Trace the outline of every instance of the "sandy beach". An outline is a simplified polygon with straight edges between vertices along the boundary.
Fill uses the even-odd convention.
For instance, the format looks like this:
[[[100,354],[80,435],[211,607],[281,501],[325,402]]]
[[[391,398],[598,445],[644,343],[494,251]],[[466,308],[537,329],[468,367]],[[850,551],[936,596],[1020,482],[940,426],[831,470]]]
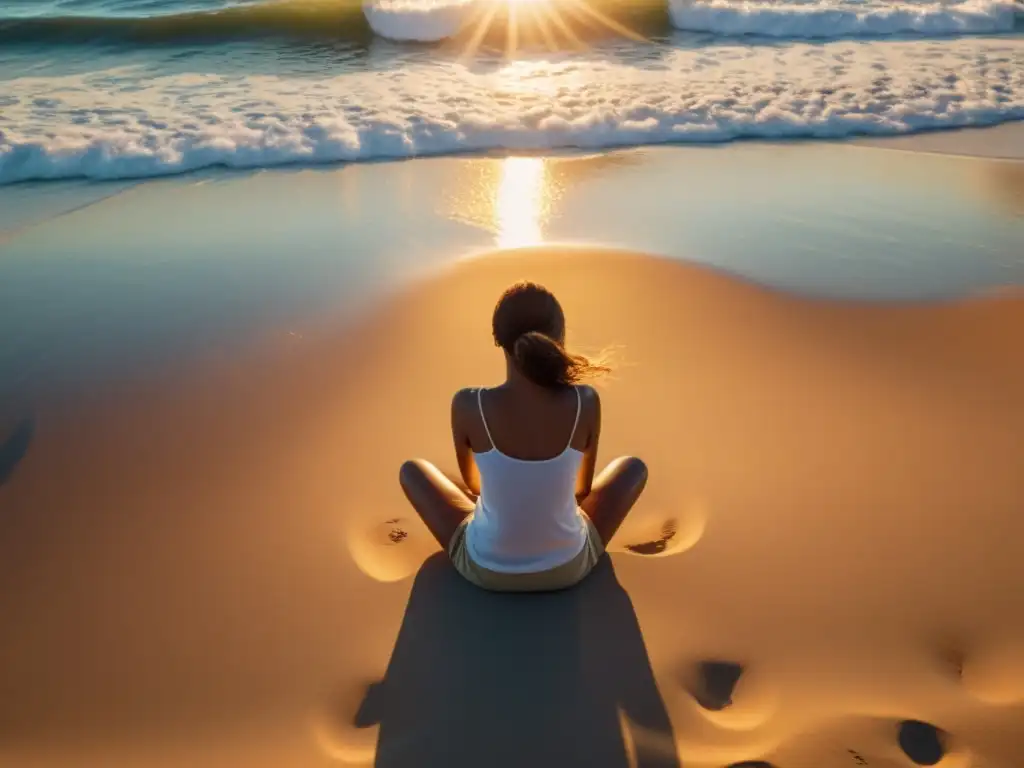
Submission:
[[[1024,566],[1017,554],[1024,531],[1024,386],[1020,163],[831,144],[789,148],[755,145],[634,151],[581,158],[451,159],[142,183],[73,212],[19,217],[0,246],[0,317],[16,342],[2,350],[4,407],[0,418],[0,763],[26,768],[412,766],[682,766],[686,768],[1018,767],[1024,742]],[[490,595],[461,582],[404,502],[396,478],[401,460],[421,455],[452,471],[447,402],[458,387],[497,381],[502,364],[489,339],[488,317],[501,288],[523,277],[547,284],[566,306],[571,340],[583,349],[613,348],[617,370],[601,387],[605,414],[602,460],[631,452],[651,466],[649,489],[613,543],[610,560],[578,589],[547,596]]]

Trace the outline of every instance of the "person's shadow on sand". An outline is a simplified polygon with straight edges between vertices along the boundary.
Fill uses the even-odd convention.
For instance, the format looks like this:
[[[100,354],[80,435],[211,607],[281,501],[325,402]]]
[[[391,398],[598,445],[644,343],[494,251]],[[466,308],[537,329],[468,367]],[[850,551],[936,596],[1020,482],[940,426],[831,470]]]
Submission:
[[[474,587],[457,574],[440,554],[427,560],[418,573],[384,681],[371,686],[355,718],[359,728],[380,723],[375,764],[378,768],[422,768],[429,765],[450,768],[537,768],[575,766],[592,768],[679,767],[670,720],[654,679],[632,603],[616,579],[608,557],[575,589],[545,594],[493,594]]]

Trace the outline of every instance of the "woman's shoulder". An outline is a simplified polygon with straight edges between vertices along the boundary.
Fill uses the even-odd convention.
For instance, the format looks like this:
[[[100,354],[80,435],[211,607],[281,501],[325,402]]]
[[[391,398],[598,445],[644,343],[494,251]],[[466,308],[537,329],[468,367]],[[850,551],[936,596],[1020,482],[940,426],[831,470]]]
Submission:
[[[598,391],[593,386],[586,384],[575,385],[580,396],[581,402],[585,405],[600,406],[600,396]]]
[[[597,390],[592,386],[583,384],[575,386],[580,398],[580,412],[578,418],[578,428],[581,427],[593,430],[600,424],[601,418],[601,409],[600,396]]]
[[[479,407],[479,393],[485,388],[479,387],[468,387],[459,390],[453,395],[452,399],[451,408],[453,416],[457,416],[461,417],[471,413],[476,413]]]
[[[468,387],[459,390],[453,395],[452,402],[453,408],[463,408],[469,405],[476,407],[477,400],[479,391],[483,388],[477,387]]]

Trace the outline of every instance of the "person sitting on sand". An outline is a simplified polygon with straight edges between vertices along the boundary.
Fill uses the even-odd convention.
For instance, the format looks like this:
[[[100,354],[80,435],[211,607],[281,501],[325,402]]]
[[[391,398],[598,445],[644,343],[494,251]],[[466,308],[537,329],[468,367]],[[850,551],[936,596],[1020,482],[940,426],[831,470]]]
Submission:
[[[594,479],[602,413],[598,393],[580,381],[607,372],[608,368],[566,351],[564,311],[551,291],[533,283],[519,283],[505,291],[494,310],[492,328],[495,344],[502,349],[506,362],[506,381],[498,387],[460,390],[452,399],[451,418],[456,456],[464,484],[463,488],[425,460],[406,461],[400,469],[400,484],[414,508],[465,579],[485,589],[500,591],[547,591],[573,586],[590,572],[646,485],[647,468],[639,458],[619,457]]]

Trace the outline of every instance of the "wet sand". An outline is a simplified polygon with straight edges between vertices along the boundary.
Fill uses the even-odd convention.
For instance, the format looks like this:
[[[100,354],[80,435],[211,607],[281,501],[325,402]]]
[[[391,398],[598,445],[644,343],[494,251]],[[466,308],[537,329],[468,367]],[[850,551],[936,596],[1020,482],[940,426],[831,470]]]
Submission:
[[[447,158],[261,173],[217,173],[146,182],[125,189],[115,184],[0,187],[0,229],[0,326],[10,331],[0,348],[0,426],[55,396],[122,387],[128,382],[170,374],[201,359],[234,359],[242,348],[291,343],[321,322],[343,326],[395,291],[452,262],[491,250],[553,242],[620,247],[708,265],[789,294],[875,301],[924,301],[977,295],[1024,282],[1024,163],[872,148],[824,142],[640,149],[589,155]]]
[[[854,142],[859,145],[922,152],[931,152],[981,158],[1024,160],[1024,123],[1018,121],[987,128],[964,129],[953,131],[939,131],[874,139],[858,139]]]
[[[0,676],[0,756],[17,766],[404,766],[551,765],[820,768],[928,765],[1013,768],[1024,750],[1024,568],[1018,555],[1024,528],[1024,359],[1020,354],[1024,299],[1013,288],[938,302],[882,303],[793,296],[711,268],[634,252],[550,247],[462,259],[390,288],[344,324],[323,316],[297,332],[74,398],[41,399],[0,437]],[[523,277],[549,284],[567,307],[572,341],[584,348],[616,347],[618,372],[602,386],[605,409],[604,461],[624,452],[642,456],[652,468],[649,489],[613,544],[610,563],[578,590],[542,597],[488,595],[459,582],[403,502],[395,477],[401,460],[421,455],[453,470],[447,423],[449,397],[457,387],[495,382],[502,363],[488,338],[488,313],[503,286]]]

